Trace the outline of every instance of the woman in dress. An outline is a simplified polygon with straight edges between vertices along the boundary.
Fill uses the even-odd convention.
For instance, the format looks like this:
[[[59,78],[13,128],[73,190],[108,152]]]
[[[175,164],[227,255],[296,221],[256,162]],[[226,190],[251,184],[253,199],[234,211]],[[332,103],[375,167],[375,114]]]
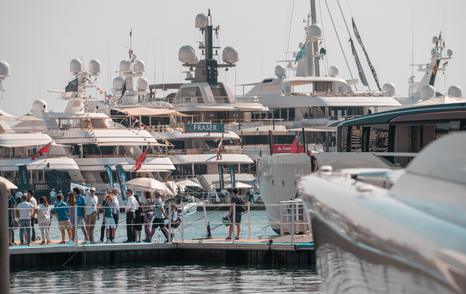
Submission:
[[[152,223],[153,211],[154,200],[152,199],[151,194],[148,190],[144,192],[144,198],[145,196],[144,202],[141,208],[142,208],[142,213],[144,221],[143,220],[144,224],[145,237],[144,241],[146,242],[150,242],[150,238],[152,237],[151,233],[152,231],[151,227]]]
[[[38,222],[41,234],[42,242],[39,244],[46,244],[50,243],[50,232],[49,234],[51,218],[50,217],[50,208],[48,204],[48,202],[45,196],[42,196],[39,200],[39,204],[37,216],[38,216]]]

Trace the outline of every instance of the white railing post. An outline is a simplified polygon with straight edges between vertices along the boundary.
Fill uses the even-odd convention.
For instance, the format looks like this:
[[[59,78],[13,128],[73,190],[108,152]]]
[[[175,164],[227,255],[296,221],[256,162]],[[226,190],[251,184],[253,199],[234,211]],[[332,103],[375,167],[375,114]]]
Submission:
[[[251,203],[249,202],[247,203],[248,213],[248,238],[250,241],[252,237],[252,233],[251,229],[252,231],[251,216]]]
[[[235,237],[236,221],[236,203],[234,203],[233,206],[233,218],[232,222],[233,226],[232,235],[232,242],[235,243]]]
[[[184,205],[185,205],[182,201],[182,212],[183,212],[181,216],[181,242],[184,243],[184,222],[185,220],[184,215],[185,217],[184,212]]]
[[[294,244],[295,232],[295,216],[296,202],[292,203],[292,213],[291,218],[292,216],[291,227],[291,242],[292,246]]]
[[[168,234],[168,242],[171,243],[172,243],[172,226],[171,228],[172,222],[172,218],[171,205],[169,205],[168,209],[168,213],[169,217],[168,218],[169,220],[168,225],[169,223]]]

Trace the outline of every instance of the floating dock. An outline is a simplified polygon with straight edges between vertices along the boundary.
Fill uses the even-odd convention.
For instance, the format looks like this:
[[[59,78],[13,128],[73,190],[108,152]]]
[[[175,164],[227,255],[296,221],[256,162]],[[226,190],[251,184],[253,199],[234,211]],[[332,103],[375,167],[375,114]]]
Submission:
[[[61,266],[102,265],[117,265],[127,263],[154,263],[158,262],[171,263],[184,263],[201,262],[231,264],[268,265],[313,265],[315,261],[314,246],[311,235],[297,235],[295,236],[279,236],[268,239],[246,239],[231,241],[220,239],[186,240],[182,242],[164,243],[109,243],[77,245],[73,244],[57,244],[22,246],[14,246],[9,248],[10,258],[10,267],[11,271],[30,269],[34,267]]]

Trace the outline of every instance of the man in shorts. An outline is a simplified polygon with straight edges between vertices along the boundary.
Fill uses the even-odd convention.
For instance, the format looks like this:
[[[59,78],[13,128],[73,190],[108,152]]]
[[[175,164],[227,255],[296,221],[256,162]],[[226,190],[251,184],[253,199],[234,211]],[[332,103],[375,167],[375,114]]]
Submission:
[[[77,233],[78,228],[81,228],[82,232],[84,236],[84,243],[88,243],[90,241],[89,240],[86,228],[85,217],[85,212],[86,202],[85,198],[81,192],[82,191],[78,188],[74,188],[73,190],[75,194],[76,200],[77,211],[76,224],[76,233],[75,237],[78,242]]]
[[[60,244],[64,244],[65,242],[65,229],[68,233],[68,237],[70,241],[71,242],[72,242],[71,237],[71,228],[70,215],[70,211],[69,207],[67,203],[63,201],[63,195],[61,194],[57,194],[57,202],[52,212],[56,214],[58,219],[60,234],[61,232],[61,240]]]

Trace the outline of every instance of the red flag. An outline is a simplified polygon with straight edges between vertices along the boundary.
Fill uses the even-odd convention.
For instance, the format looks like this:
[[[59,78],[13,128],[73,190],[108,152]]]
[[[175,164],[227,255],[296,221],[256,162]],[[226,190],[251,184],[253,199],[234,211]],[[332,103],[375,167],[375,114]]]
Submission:
[[[140,154],[136,160],[135,167],[134,166],[134,171],[138,171],[141,167],[143,162],[144,162],[149,151],[149,147],[147,147],[146,150],[145,150]]]
[[[36,152],[32,157],[32,160],[34,160],[40,157],[45,154],[48,154],[51,148],[52,141],[42,147],[38,150]]]
[[[223,141],[223,135],[218,145],[217,150],[217,156],[216,160],[221,160],[222,158]]]

